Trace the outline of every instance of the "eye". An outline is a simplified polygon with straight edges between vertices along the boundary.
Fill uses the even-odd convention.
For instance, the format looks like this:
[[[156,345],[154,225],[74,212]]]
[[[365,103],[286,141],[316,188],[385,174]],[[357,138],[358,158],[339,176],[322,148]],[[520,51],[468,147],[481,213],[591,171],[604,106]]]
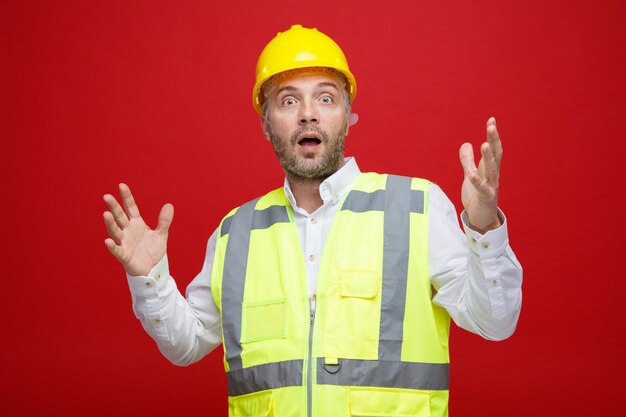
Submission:
[[[290,106],[296,104],[296,100],[293,98],[289,97],[282,100],[282,105],[285,106]]]
[[[334,102],[333,98],[327,95],[320,97],[320,101],[325,104],[330,104]]]

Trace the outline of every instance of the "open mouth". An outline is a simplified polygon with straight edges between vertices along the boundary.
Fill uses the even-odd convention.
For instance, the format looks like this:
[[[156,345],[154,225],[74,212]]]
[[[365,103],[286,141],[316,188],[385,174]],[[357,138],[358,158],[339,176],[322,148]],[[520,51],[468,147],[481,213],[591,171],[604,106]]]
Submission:
[[[306,131],[300,133],[297,138],[297,145],[304,147],[314,147],[322,143],[322,135],[314,130],[310,130]]]
[[[315,137],[304,137],[298,141],[298,144],[302,146],[312,146],[321,144],[321,140]]]

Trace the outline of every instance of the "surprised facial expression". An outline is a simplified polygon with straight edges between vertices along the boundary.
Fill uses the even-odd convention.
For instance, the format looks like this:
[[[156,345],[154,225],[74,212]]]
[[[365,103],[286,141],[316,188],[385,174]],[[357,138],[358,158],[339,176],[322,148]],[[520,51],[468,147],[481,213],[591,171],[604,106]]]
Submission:
[[[344,94],[347,94],[342,85],[333,75],[319,73],[297,73],[292,76],[283,77],[272,89],[268,98],[268,116],[264,123],[265,136],[271,141],[280,163],[288,176],[304,179],[324,179],[339,169],[343,164],[345,137],[347,133],[348,114]]]

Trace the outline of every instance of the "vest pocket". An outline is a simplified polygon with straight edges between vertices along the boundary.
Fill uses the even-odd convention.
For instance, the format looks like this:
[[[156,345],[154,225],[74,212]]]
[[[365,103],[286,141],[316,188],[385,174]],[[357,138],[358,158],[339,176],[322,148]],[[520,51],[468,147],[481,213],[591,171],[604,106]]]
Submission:
[[[380,280],[378,271],[360,270],[345,270],[341,272],[341,297],[351,297],[371,299],[377,296]]]
[[[374,388],[359,388],[350,390],[350,416],[359,417],[430,417],[430,397],[428,393],[403,390],[398,390]]]
[[[275,417],[275,409],[273,392],[270,390],[235,397],[231,397],[233,411],[235,417]]]
[[[251,303],[243,303],[241,342],[245,343],[273,339],[278,339],[286,337],[286,299],[283,299]]]
[[[325,325],[324,350],[324,357],[345,357],[357,359],[378,359],[378,342],[380,323],[381,276],[379,271],[373,270],[364,270],[350,269],[341,271],[340,279],[332,283],[328,288],[327,307],[328,317],[333,319],[327,319]]]

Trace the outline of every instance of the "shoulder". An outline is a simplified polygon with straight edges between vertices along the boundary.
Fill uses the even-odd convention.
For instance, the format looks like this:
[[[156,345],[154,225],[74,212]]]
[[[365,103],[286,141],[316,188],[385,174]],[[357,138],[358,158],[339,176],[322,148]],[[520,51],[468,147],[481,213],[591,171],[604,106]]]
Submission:
[[[399,182],[406,182],[410,181],[411,189],[417,190],[418,189],[423,190],[427,192],[433,183],[427,179],[416,177],[410,177],[386,173],[366,172],[360,174],[355,186],[372,189],[385,189],[390,181]]]
[[[228,229],[233,218],[240,209],[245,206],[254,206],[254,210],[263,210],[273,206],[289,204],[282,187],[273,190],[261,196],[251,200],[229,211],[227,215],[222,218],[218,231],[218,236],[222,236],[226,233],[222,232]]]

